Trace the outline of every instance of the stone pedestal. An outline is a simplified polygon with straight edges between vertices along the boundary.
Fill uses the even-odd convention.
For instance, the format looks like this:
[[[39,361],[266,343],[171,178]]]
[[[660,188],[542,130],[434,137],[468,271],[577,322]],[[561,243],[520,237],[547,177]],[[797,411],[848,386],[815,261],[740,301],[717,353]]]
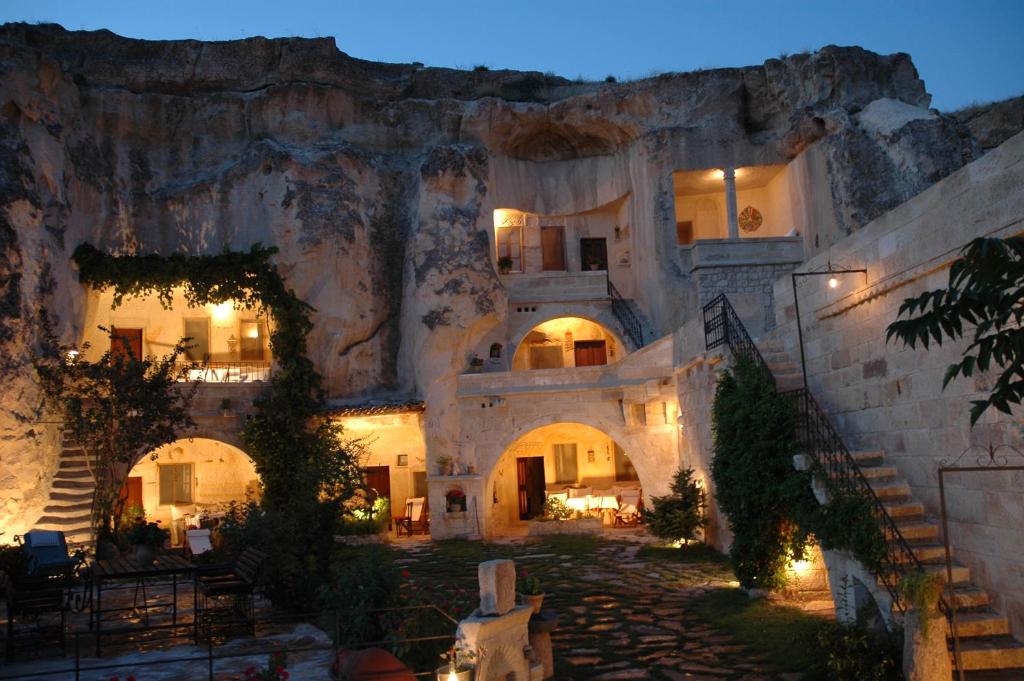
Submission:
[[[553,653],[551,638],[551,632],[557,628],[558,620],[557,616],[549,612],[542,612],[531,616],[528,628],[530,646],[532,650],[535,662],[543,666],[543,679],[550,679],[554,676]]]
[[[430,534],[435,539],[461,538],[470,539],[479,539],[485,530],[482,525],[484,521],[481,503],[485,482],[482,475],[457,475],[451,476],[431,475],[427,478],[430,515]],[[453,488],[461,489],[466,496],[466,510],[462,512],[447,512],[446,495]]]
[[[952,677],[952,667],[948,650],[946,620],[937,612],[929,614],[927,625],[923,627],[917,609],[911,609],[906,612],[904,630],[903,670],[906,681],[946,681]]]
[[[478,568],[480,591],[480,607],[459,623],[456,635],[460,645],[477,653],[474,681],[504,681],[511,677],[522,681],[546,678],[543,665],[531,661],[528,657],[529,646],[528,627],[532,613],[531,606],[515,606],[515,566],[512,560],[494,560],[481,563]]]

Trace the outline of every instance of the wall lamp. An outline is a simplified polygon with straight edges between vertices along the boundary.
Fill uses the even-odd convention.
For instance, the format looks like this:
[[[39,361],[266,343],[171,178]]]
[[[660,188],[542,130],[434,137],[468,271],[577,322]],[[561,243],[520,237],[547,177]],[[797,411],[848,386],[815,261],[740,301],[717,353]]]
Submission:
[[[801,322],[797,284],[798,278],[820,276],[828,277],[827,284],[830,289],[837,289],[840,283],[839,275],[858,273],[864,273],[865,285],[867,281],[867,268],[850,269],[834,267],[829,259],[825,270],[809,272],[791,273],[798,334],[798,340],[800,351],[801,370],[804,389],[807,389],[807,374]]]

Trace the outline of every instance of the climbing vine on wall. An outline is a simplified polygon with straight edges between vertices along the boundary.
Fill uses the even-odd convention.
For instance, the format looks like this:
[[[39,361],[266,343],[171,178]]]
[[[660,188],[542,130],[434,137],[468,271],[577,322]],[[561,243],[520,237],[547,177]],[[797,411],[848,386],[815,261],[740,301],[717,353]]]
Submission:
[[[779,399],[770,380],[750,360],[739,360],[734,370],[723,375],[717,387],[712,411],[714,443],[714,456],[711,470],[719,505],[727,517],[734,539],[729,553],[740,584],[747,588],[777,589],[784,585],[786,567],[790,560],[801,558],[809,541],[808,533],[797,520],[816,504],[807,474],[796,471],[793,466],[793,456],[796,452],[794,416],[790,403]]]
[[[306,355],[313,308],[298,298],[287,286],[271,259],[278,249],[255,244],[247,251],[194,256],[177,253],[167,256],[154,254],[117,256],[105,253],[88,244],[81,244],[71,257],[79,268],[81,281],[97,289],[112,289],[115,307],[126,298],[155,295],[165,308],[170,308],[175,289],[179,287],[191,307],[232,301],[236,306],[251,308],[270,315],[273,323],[269,341],[276,365],[267,389],[254,401],[256,412],[248,421],[241,436],[264,484],[264,503],[270,507],[302,508],[316,503],[325,493],[332,497],[340,496],[339,487],[355,487],[359,479],[358,463],[353,456],[344,456],[344,443],[338,427],[317,419],[324,401],[322,378]],[[345,482],[339,482],[339,465]]]
[[[812,492],[811,477],[818,471],[802,472],[795,469],[792,458],[798,451],[794,428],[796,416],[791,401],[778,394],[769,378],[750,360],[739,359],[734,369],[720,378],[713,403],[714,458],[711,466],[718,502],[726,516],[735,538],[730,553],[738,579],[744,587],[775,589],[784,585],[787,562],[800,558],[810,542],[816,539],[823,549],[847,550],[875,574],[881,570],[886,556],[886,540],[872,509],[873,500],[864,492],[829,484],[827,504],[819,504]]]

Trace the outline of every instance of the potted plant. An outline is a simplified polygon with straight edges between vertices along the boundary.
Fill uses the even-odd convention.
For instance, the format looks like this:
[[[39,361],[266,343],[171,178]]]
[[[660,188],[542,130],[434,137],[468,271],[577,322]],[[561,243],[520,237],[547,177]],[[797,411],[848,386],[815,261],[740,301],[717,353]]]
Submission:
[[[479,373],[482,369],[484,365],[484,360],[475,354],[473,354],[470,359],[469,364],[471,373]]]
[[[507,256],[503,256],[497,259],[497,262],[500,274],[507,274],[510,272],[513,265],[513,262],[511,258]]]
[[[437,462],[439,470],[439,474],[443,476],[449,476],[452,474],[452,470],[454,463],[453,457],[446,455],[442,455],[438,457]]]
[[[231,400],[227,398],[223,398],[220,403],[220,409],[222,417],[228,417],[232,416],[231,407]]]
[[[449,651],[442,653],[440,658],[447,662],[436,670],[436,677],[438,681],[472,681],[477,659],[476,651],[467,646],[464,640],[459,639]]]
[[[127,534],[127,540],[132,546],[135,559],[142,565],[150,565],[155,560],[157,549],[163,546],[170,536],[170,532],[159,526],[158,522],[146,522],[141,519],[131,527]]]
[[[466,511],[467,503],[466,495],[461,488],[453,488],[446,493],[446,505],[448,512],[462,512]]]
[[[519,572],[519,576],[517,590],[521,596],[525,605],[531,605],[534,614],[540,613],[545,594],[541,590],[540,581],[538,577],[530,575],[526,569],[522,568]]]

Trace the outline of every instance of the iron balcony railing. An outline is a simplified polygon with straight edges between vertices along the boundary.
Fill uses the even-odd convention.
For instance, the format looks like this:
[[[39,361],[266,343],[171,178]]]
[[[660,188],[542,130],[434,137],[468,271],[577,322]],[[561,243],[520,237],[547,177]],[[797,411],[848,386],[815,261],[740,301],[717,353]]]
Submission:
[[[635,348],[639,349],[645,345],[644,339],[643,326],[629,304],[620,294],[611,281],[610,276],[607,280],[607,288],[613,313],[626,333],[633,343]]]
[[[899,597],[898,586],[900,579],[911,572],[923,570],[923,566],[876,494],[825,412],[806,388],[779,393],[781,397],[791,401],[795,415],[796,438],[801,452],[809,456],[814,474],[822,480],[830,494],[862,494],[869,502],[871,511],[885,538],[885,553],[875,577],[891,596],[893,603],[900,612],[904,612],[906,606]],[[706,347],[710,350],[726,345],[735,358],[750,360],[775,383],[774,376],[725,295],[721,294],[703,307]],[[945,603],[939,603],[943,610],[948,612]]]
[[[272,364],[268,361],[245,360],[243,361],[212,361],[200,363],[196,362],[177,362],[176,367],[179,371],[179,381],[197,381],[212,383],[244,383],[269,380],[272,370]]]

